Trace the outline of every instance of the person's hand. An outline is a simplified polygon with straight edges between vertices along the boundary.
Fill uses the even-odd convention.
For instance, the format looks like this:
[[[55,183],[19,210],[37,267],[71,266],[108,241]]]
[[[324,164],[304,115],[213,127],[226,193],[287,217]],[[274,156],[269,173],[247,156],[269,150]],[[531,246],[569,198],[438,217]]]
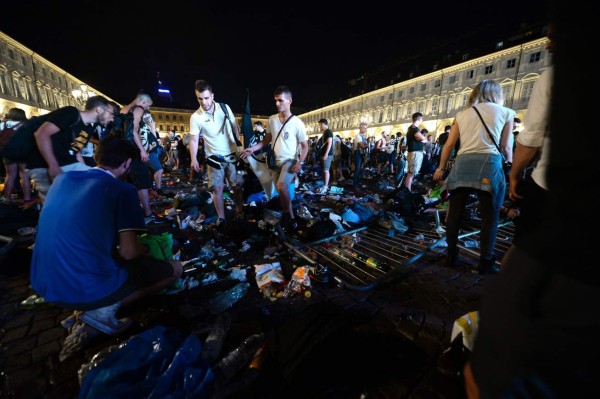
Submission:
[[[440,181],[442,178],[445,170],[439,168],[435,170],[433,177],[434,181]]]
[[[289,171],[292,173],[298,173],[300,172],[302,168],[302,164],[300,162],[296,162],[293,166],[290,167]]]
[[[250,156],[253,152],[248,148],[244,150],[240,152],[239,151],[238,157],[242,159],[245,159]]]
[[[199,172],[200,170],[199,164],[197,160],[198,159],[192,159],[191,165],[192,169],[196,172]]]
[[[322,161],[326,161],[328,157],[328,155],[324,155],[322,159],[324,160]]]
[[[515,201],[521,200],[524,197],[518,192],[519,188],[519,184],[521,183],[518,178],[513,181],[512,177],[511,179],[510,177],[508,186],[509,190],[509,195],[508,195],[510,200]]]
[[[48,170],[48,174],[51,180],[54,180],[56,176],[57,176],[62,173],[63,173],[62,168],[61,170],[60,166],[55,166],[53,167],[49,167]]]
[[[149,159],[149,155],[148,154],[145,150],[141,150],[140,153],[140,155],[142,162],[147,163]]]

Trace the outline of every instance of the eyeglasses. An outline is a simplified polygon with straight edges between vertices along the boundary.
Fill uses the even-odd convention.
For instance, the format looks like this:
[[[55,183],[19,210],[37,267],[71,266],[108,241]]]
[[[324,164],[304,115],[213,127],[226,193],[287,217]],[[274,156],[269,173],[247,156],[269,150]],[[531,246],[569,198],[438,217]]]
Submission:
[[[114,117],[115,117],[119,114],[111,109],[106,108],[102,107],[102,108],[104,111],[109,113],[110,114]]]

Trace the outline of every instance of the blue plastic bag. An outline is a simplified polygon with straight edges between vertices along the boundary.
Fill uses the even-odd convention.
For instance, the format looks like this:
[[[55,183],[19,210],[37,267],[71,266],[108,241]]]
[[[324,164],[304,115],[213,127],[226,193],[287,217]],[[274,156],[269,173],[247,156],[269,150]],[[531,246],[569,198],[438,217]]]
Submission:
[[[194,334],[186,338],[179,331],[161,326],[156,326],[130,338],[123,347],[108,356],[89,371],[83,380],[78,399],[118,398],[129,399],[139,397],[170,398],[204,397],[210,394],[214,388],[214,376],[207,362],[200,360],[202,344]]]

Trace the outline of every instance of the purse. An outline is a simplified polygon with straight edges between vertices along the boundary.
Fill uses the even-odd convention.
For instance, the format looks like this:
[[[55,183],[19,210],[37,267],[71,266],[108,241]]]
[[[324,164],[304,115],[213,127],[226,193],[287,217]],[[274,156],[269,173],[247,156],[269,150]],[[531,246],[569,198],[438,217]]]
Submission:
[[[505,157],[500,150],[499,146],[496,142],[489,129],[487,125],[483,120],[482,116],[478,110],[474,105],[473,108],[478,115],[488,134],[490,138],[500,154],[502,158],[502,166],[506,179],[508,180],[510,174],[510,170],[512,166],[511,162],[507,161]]]
[[[269,169],[275,169],[277,168],[276,161],[276,156],[274,152],[274,148],[275,144],[281,133],[284,127],[287,123],[293,116],[291,114],[281,127],[277,135],[275,140],[271,146],[271,144],[264,150],[266,164]]]

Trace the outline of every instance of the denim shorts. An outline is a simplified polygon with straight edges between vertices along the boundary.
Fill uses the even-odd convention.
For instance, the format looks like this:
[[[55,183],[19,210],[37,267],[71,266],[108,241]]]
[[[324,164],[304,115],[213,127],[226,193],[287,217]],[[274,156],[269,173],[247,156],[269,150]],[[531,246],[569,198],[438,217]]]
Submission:
[[[148,154],[149,158],[148,166],[151,168],[153,172],[157,172],[163,169],[162,165],[156,152],[152,152]]]

